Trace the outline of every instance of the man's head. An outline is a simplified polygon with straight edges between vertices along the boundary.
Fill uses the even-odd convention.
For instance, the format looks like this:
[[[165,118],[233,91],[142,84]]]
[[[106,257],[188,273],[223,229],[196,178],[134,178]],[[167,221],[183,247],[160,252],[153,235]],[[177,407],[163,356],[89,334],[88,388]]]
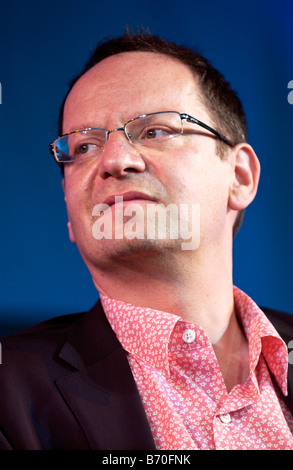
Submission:
[[[209,111],[214,127],[220,132],[228,137],[235,144],[242,142],[247,142],[247,127],[245,114],[241,102],[234,90],[231,89],[230,85],[225,79],[222,74],[211,65],[208,60],[191,49],[187,47],[178,45],[174,43],[144,32],[133,34],[127,31],[123,36],[99,43],[81,72],[71,82],[68,93],[81,76],[85,74],[92,67],[109,56],[125,52],[135,51],[160,53],[176,59],[188,66],[194,74],[198,81],[202,95],[203,102]],[[234,227],[234,237],[240,228],[243,220],[245,210],[239,212]],[[66,96],[60,110],[59,121],[59,135],[63,135],[63,118],[64,106],[67,96]],[[227,150],[226,144],[218,140],[218,148],[219,156],[223,158]]]
[[[171,110],[192,115],[228,138],[238,151],[232,165],[227,156],[232,149],[213,135],[198,128],[197,136],[181,136],[182,146],[159,157],[151,151],[142,151],[132,148],[124,137],[112,134],[98,163],[90,160],[80,166],[65,164],[65,179],[67,206],[69,213],[71,238],[74,242],[78,238],[81,245],[82,231],[85,224],[74,201],[84,202],[89,215],[94,203],[101,202],[111,194],[140,189],[151,192],[154,199],[165,204],[171,203],[190,202],[200,203],[204,212],[202,220],[206,222],[205,237],[208,232],[208,227],[217,224],[227,208],[228,198],[230,202],[231,221],[239,211],[240,215],[254,196],[259,177],[255,176],[251,196],[241,202],[233,195],[241,192],[236,187],[248,186],[250,179],[248,165],[255,165],[253,171],[257,173],[256,164],[248,145],[242,144],[247,140],[245,118],[240,101],[223,77],[205,59],[186,48],[180,47],[148,34],[126,35],[121,38],[112,40],[98,46],[82,73],[73,81],[60,113],[60,134],[87,127],[101,127],[109,130],[122,127],[128,120],[143,114]],[[237,178],[232,181],[233,165],[237,170]],[[186,133],[191,133],[193,125],[187,124]],[[234,187],[228,195],[227,184]]]

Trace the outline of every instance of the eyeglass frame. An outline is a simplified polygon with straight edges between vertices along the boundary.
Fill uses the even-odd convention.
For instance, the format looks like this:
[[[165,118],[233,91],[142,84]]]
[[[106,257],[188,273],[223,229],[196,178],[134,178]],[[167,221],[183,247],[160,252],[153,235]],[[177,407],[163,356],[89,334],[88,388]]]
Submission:
[[[60,136],[56,138],[53,142],[49,144],[49,149],[55,160],[60,167],[65,163],[73,163],[77,160],[70,160],[62,162],[58,160],[56,149],[56,142],[60,139],[67,136],[75,133],[93,130],[100,130],[105,132],[106,137],[104,150],[106,146],[109,136],[112,132],[123,131],[126,139],[134,145],[131,140],[125,129],[128,124],[133,121],[138,119],[157,114],[174,113],[178,114],[181,120],[182,124],[182,133],[177,135],[183,135],[183,119],[185,119],[189,122],[196,124],[210,132],[230,147],[234,146],[232,142],[227,138],[223,135],[208,125],[188,114],[184,113],[180,113],[177,111],[161,111],[159,112],[149,113],[141,115],[129,120],[121,127],[110,130],[103,128],[87,128],[71,131]]]

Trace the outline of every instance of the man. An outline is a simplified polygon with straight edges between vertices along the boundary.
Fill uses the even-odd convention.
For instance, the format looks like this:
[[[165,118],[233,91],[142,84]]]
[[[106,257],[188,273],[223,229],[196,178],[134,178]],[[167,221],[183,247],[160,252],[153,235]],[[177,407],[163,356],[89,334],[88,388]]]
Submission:
[[[244,211],[256,195],[260,171],[259,161],[247,141],[245,119],[240,101],[222,76],[203,58],[188,50],[150,35],[128,34],[98,46],[82,73],[74,80],[62,107],[60,118],[60,137],[53,142],[51,149],[64,174],[63,185],[68,214],[69,238],[77,246],[90,272],[101,299],[90,312],[51,320],[2,341],[3,358],[1,368],[1,449],[293,449],[291,392],[287,393],[288,358],[286,345],[265,315],[248,296],[232,285],[232,242]],[[269,316],[287,343],[293,330],[291,316],[270,311]],[[157,221],[163,214],[170,223],[165,231]],[[187,232],[193,244],[187,247]],[[185,233],[177,229],[185,225]]]

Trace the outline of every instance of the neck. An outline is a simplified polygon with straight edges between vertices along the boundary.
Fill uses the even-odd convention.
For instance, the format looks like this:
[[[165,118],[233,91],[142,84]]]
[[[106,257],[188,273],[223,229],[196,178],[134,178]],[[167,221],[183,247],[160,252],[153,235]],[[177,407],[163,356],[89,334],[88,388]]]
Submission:
[[[188,254],[180,254],[180,258],[176,253],[163,258],[162,254],[156,254],[152,257],[148,256],[124,261],[120,259],[118,264],[113,264],[103,271],[97,270],[92,272],[95,286],[99,292],[109,297],[131,304],[167,312],[180,316],[183,320],[195,323],[202,327],[213,342],[217,341],[227,328],[234,309],[232,273],[232,264],[231,259],[226,260],[218,253],[216,258],[217,262],[213,258],[213,263],[203,263],[199,257],[195,260]]]

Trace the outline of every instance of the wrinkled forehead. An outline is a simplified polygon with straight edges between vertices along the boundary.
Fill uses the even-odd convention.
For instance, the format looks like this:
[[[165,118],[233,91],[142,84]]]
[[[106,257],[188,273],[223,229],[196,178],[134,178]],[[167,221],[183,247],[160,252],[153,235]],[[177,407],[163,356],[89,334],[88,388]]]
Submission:
[[[64,109],[63,131],[68,132],[79,127],[83,119],[90,123],[98,118],[105,123],[111,116],[126,121],[141,114],[159,111],[173,110],[192,113],[197,106],[202,105],[201,93],[195,76],[189,67],[177,60],[162,54],[149,52],[126,52],[109,57],[97,64],[84,74],[74,85],[67,98]]]

